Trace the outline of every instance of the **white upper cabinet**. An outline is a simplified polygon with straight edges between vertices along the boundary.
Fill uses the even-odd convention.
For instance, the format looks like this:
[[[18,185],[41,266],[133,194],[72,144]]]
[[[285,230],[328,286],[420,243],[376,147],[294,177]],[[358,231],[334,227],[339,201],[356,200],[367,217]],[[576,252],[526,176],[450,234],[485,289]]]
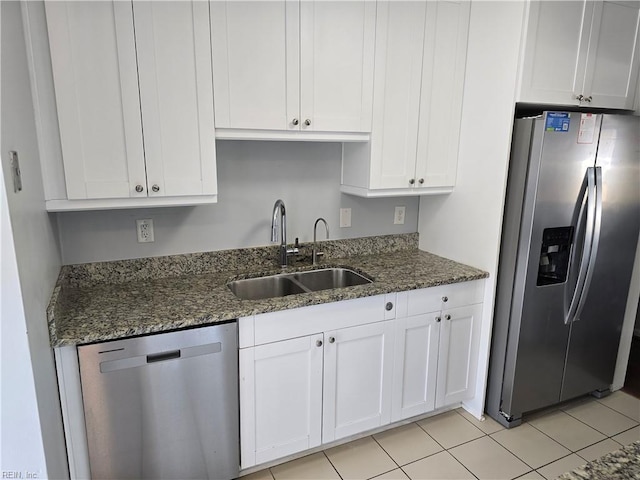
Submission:
[[[214,61],[215,121],[217,128],[258,129],[274,129],[278,130],[299,129],[293,122],[294,118],[299,118],[299,28],[297,19],[299,15],[299,5],[293,2],[275,1],[211,1],[212,52]]]
[[[138,207],[213,202],[217,192],[209,14],[208,4],[204,2],[45,2],[47,23],[63,158],[67,197],[46,203],[49,210]]]
[[[132,8],[130,3],[120,2],[45,2],[46,12],[65,173],[68,199],[146,197],[146,183],[145,170]],[[140,192],[135,191],[138,184],[144,189]]]
[[[320,1],[301,1],[300,6],[300,114],[301,128],[314,131],[371,132],[376,8],[375,2],[354,0],[341,2]]]
[[[519,101],[525,102],[609,108],[632,109],[638,77],[640,42],[638,31],[640,24],[640,2],[634,1],[534,1],[530,3],[526,40],[522,68]]]
[[[470,4],[465,1],[418,2],[412,1],[382,1],[377,3],[374,104],[371,140],[368,144],[344,144],[342,187],[344,193],[367,197],[414,195],[450,192],[455,184],[469,22]]]
[[[211,63],[210,30],[208,18],[209,9],[207,2],[160,2],[134,1],[133,6],[135,22],[136,42],[148,189],[149,196],[213,195],[217,192]]]
[[[277,138],[278,132],[369,132],[371,128],[375,26],[375,3],[357,0],[340,2],[281,0],[270,2],[245,2],[223,1],[211,3],[212,41],[216,128],[235,130],[218,132],[218,138]]]

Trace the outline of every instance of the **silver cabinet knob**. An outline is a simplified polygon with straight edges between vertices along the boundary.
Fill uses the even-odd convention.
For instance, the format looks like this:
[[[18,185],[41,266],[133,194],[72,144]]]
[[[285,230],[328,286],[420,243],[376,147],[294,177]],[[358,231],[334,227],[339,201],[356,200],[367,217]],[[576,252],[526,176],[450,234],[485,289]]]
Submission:
[[[152,191],[157,193],[158,192],[160,191],[160,187],[156,184],[155,183],[152,187]]]
[[[335,338],[334,337],[330,337],[329,339],[329,343],[333,343],[332,344],[335,342]]]
[[[446,320],[451,320],[451,316],[450,314],[446,314],[445,317]]]
[[[442,299],[442,301],[446,303],[447,301],[448,303],[448,298],[447,296],[443,296]]]
[[[415,183],[415,179],[413,178],[412,177],[409,181],[409,184],[412,185]]]
[[[144,189],[142,185],[138,184],[137,186],[136,184],[135,191],[139,193],[143,192]]]
[[[439,323],[440,321],[441,323],[441,318],[440,316],[436,316],[435,319],[435,321]]]
[[[296,118],[295,117],[292,121],[292,123],[295,127],[296,126],[299,124],[299,120]]]
[[[419,181],[420,184],[424,184],[424,178],[420,178]]]
[[[592,101],[592,96],[587,96],[589,97],[585,97],[584,100],[585,101],[589,103]]]
[[[310,119],[306,119],[304,123],[306,126],[310,126],[311,125],[311,121]]]
[[[389,311],[393,309],[393,303],[391,302],[387,302],[385,306],[385,308],[388,312]]]
[[[316,346],[319,347],[321,347],[323,344],[322,340],[317,340],[316,342]]]
[[[577,94],[579,95],[576,95],[575,99],[579,101],[583,101],[584,97],[582,94]]]

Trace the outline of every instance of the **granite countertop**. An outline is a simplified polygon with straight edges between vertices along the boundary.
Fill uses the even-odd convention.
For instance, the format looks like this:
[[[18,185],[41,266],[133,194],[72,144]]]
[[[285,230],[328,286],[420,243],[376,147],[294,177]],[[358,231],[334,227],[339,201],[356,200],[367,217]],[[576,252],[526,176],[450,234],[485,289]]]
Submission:
[[[320,242],[327,258],[314,268],[306,262],[298,262],[285,272],[331,267],[349,267],[374,279],[370,284],[262,300],[240,300],[226,286],[230,280],[282,273],[276,263],[277,247],[263,247],[196,254],[68,266],[63,266],[47,312],[52,347],[96,342],[213,323],[251,315],[331,302],[473,280],[488,277],[484,271],[418,250],[418,233]]]
[[[606,455],[599,459],[590,462],[583,466],[576,469],[571,472],[565,473],[557,479],[562,480],[623,480],[640,479],[640,440],[636,442]]]

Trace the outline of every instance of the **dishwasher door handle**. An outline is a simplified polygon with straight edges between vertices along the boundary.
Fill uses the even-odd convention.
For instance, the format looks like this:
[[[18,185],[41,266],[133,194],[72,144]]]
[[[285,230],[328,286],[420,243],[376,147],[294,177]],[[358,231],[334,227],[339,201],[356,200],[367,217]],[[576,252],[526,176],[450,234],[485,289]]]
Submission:
[[[207,344],[194,346],[156,353],[123,358],[100,362],[100,373],[106,373],[131,368],[138,367],[157,362],[169,360],[192,358],[204,355],[219,353],[222,351],[222,342],[218,342]]]
[[[180,358],[181,356],[181,352],[178,348],[178,350],[163,352],[152,354],[146,355],[146,362],[151,363],[168,360]]]

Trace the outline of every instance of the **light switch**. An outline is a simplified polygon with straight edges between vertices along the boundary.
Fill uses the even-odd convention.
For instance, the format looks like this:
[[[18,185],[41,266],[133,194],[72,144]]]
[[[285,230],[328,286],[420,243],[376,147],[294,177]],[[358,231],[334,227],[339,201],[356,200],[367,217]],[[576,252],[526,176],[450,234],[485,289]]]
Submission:
[[[341,208],[340,211],[340,227],[343,228],[347,227],[351,227],[351,208]]]

